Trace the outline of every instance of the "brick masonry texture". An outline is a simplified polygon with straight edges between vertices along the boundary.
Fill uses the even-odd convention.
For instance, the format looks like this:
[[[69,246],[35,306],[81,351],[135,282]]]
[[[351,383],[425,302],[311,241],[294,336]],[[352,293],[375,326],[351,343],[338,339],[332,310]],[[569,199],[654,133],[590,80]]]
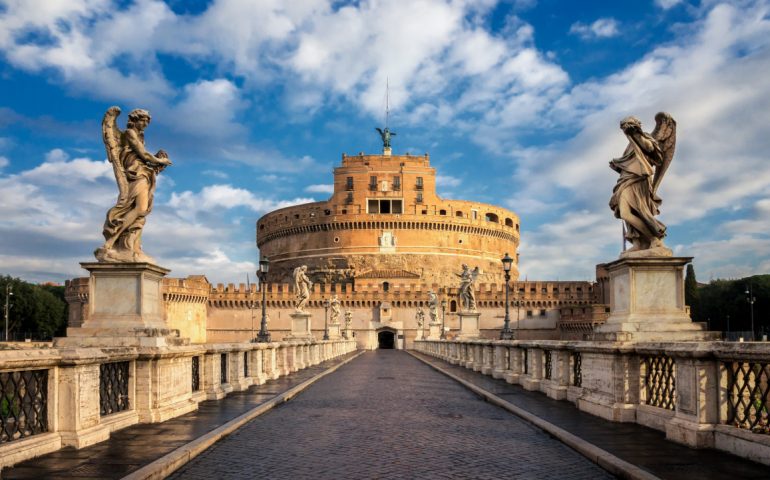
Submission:
[[[612,478],[609,474],[577,453],[522,420],[482,400],[461,386],[403,352],[379,350],[367,353],[317,383],[292,401],[254,420],[195,459],[171,477],[180,479],[243,478],[457,478],[586,479]]]

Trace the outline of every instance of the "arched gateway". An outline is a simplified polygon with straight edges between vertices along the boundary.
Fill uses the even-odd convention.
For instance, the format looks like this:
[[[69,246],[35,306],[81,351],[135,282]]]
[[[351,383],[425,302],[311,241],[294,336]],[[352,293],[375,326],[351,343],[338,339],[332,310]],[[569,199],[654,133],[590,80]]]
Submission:
[[[397,331],[387,328],[383,328],[377,332],[378,349],[393,349],[397,348]]]

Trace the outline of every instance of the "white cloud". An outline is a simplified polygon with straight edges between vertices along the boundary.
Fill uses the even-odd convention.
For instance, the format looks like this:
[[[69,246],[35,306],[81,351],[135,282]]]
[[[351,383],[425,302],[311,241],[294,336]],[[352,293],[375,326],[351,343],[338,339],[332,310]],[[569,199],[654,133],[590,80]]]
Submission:
[[[226,179],[229,177],[227,173],[219,170],[205,170],[201,173],[204,175],[221,179]]]
[[[0,170],[1,170],[10,165],[10,162],[8,158],[4,156],[0,156]]]
[[[679,4],[682,3],[682,0],[655,0],[655,4],[660,8],[664,10],[666,10],[670,9]]]
[[[569,32],[571,34],[575,34],[584,39],[603,38],[610,38],[619,35],[619,25],[618,21],[612,18],[600,18],[588,25],[581,22],[577,22],[571,25]]]
[[[313,198],[297,198],[290,200],[279,200],[258,198],[250,191],[224,184],[217,184],[204,187],[200,192],[185,191],[180,193],[173,192],[168,205],[176,209],[180,215],[187,216],[202,211],[214,211],[220,209],[229,209],[244,207],[256,212],[266,212],[285,207],[298,204],[313,202]]]
[[[463,181],[459,178],[447,175],[436,175],[436,187],[455,187],[459,186]]]
[[[313,185],[306,186],[304,191],[311,193],[319,193],[332,194],[334,191],[334,185],[330,184],[317,184]]]

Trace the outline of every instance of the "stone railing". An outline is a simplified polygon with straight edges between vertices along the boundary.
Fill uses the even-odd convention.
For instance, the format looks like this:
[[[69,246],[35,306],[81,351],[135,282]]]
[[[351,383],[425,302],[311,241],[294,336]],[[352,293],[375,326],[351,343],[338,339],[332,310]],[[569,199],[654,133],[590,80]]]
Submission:
[[[418,351],[534,391],[541,391],[551,398],[573,402],[581,410],[616,422],[634,422],[665,432],[667,439],[697,448],[717,448],[770,466],[770,343],[694,342],[664,343],[634,343],[539,341],[499,341],[477,340],[455,341],[421,340],[414,343]]]
[[[0,351],[0,468],[68,446],[80,448],[108,439],[111,432],[138,423],[157,423],[196,410],[199,402],[211,399],[221,399],[231,392],[242,390],[356,350],[355,340],[303,341],[259,343],[202,344],[149,349],[140,347],[15,350]]]

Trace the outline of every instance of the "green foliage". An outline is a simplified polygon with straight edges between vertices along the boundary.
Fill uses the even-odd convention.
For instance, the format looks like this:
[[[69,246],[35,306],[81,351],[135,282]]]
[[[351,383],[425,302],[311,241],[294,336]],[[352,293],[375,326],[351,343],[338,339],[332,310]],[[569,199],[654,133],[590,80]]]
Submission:
[[[693,265],[689,263],[687,266],[685,282],[685,301],[686,305],[690,306],[691,316],[694,321],[699,322],[704,320],[700,318],[700,299],[698,286]]]
[[[13,295],[10,302],[12,306],[9,313],[9,325],[10,337],[14,339],[14,335],[28,334],[34,339],[49,339],[56,335],[61,335],[66,328],[67,312],[67,305],[64,299],[64,287],[56,286],[41,286],[25,282],[19,279],[4,275],[0,280],[1,306],[5,306],[5,293],[7,284],[11,283]],[[4,318],[1,318],[2,328],[4,328]]]
[[[699,317],[697,321],[708,321],[711,329],[727,331],[727,319],[729,315],[730,331],[750,331],[750,308],[745,291],[751,285],[756,300],[754,307],[754,323],[757,334],[770,334],[770,275],[756,275],[736,280],[716,280],[699,289]]]

